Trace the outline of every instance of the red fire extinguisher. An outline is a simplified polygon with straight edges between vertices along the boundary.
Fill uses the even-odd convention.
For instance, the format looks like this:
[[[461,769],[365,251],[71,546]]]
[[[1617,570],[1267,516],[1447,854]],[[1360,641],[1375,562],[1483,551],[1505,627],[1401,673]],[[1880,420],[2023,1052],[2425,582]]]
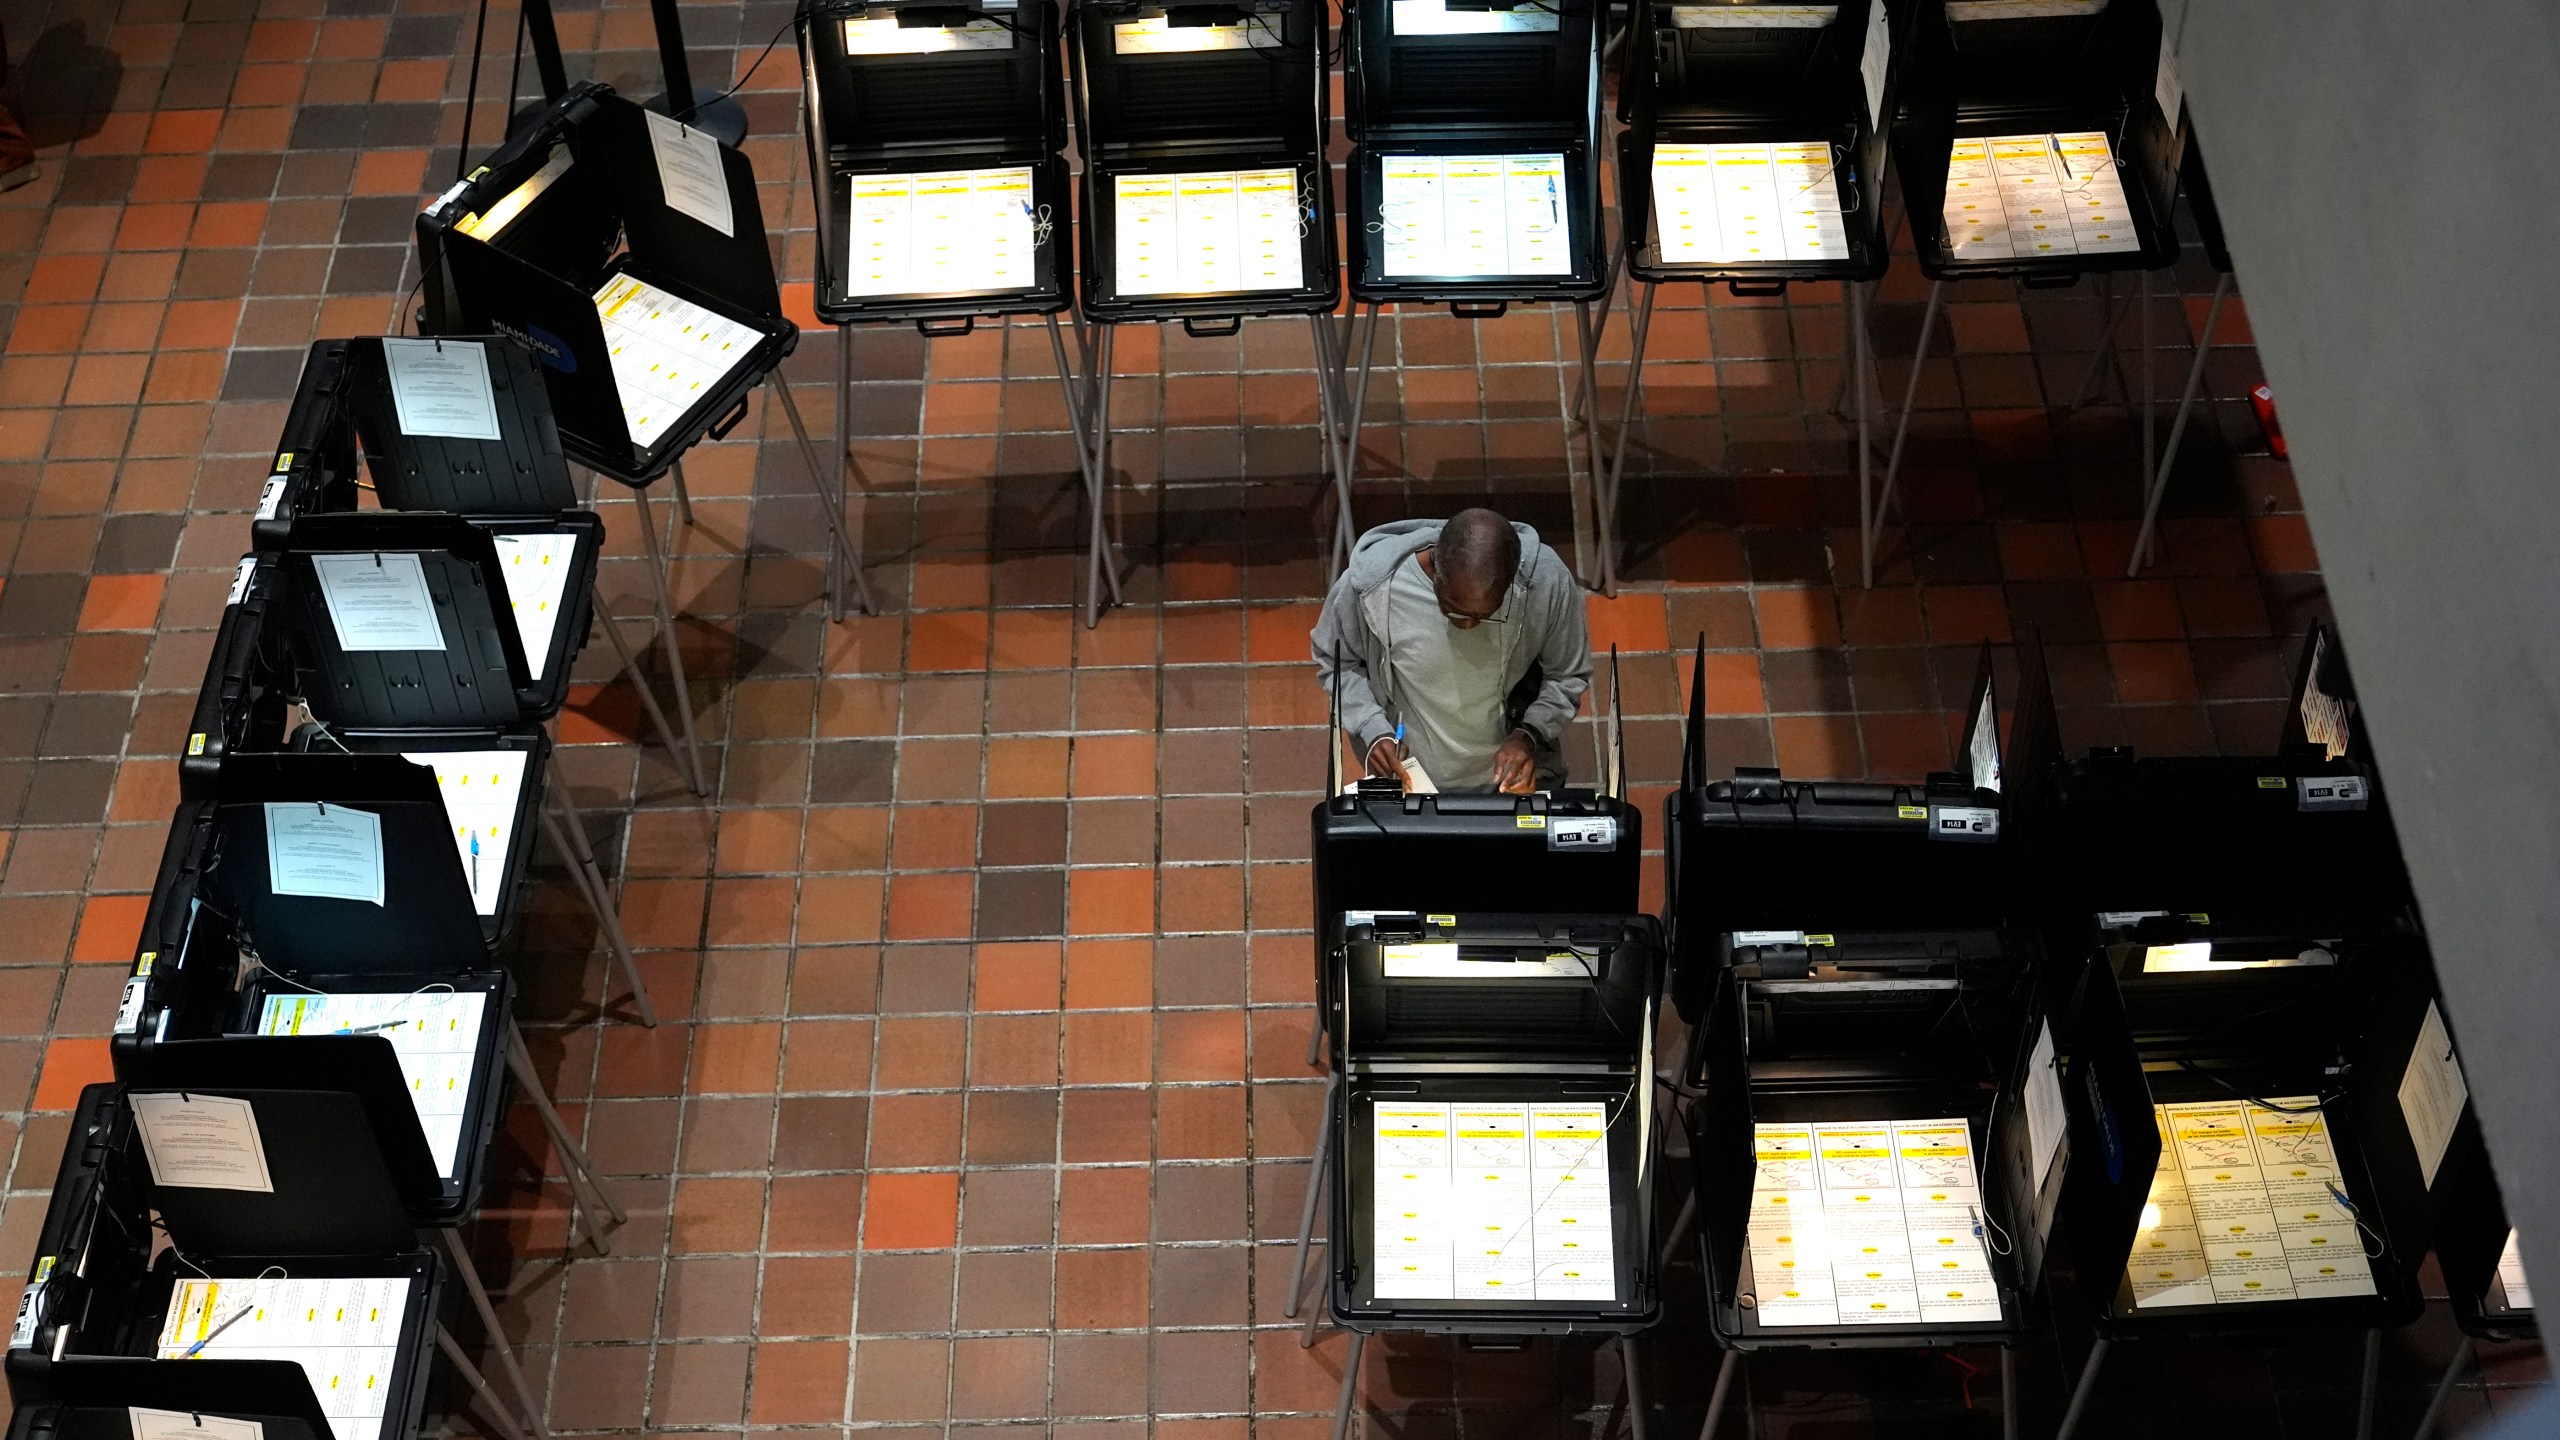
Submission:
[[[2281,460],[2288,459],[2287,445],[2277,417],[2270,387],[2262,381],[2250,391],[2250,400],[2273,457]]]

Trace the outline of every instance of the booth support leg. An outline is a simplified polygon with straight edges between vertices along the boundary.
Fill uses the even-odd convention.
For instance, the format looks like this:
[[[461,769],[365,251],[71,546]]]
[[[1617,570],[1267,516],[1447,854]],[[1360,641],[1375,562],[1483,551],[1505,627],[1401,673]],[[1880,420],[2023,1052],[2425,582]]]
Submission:
[[[2099,292],[2099,303],[2106,318],[2089,365],[2064,408],[2066,415],[2082,408],[2113,355],[2112,346],[2127,307],[2115,305],[2112,276],[2100,275],[2096,282]]]
[[[2142,523],[2128,564],[2127,578],[2134,578],[2142,568],[2152,562],[2158,515],[2172,469],[2197,398],[2202,378],[2209,359],[2211,337],[2232,284],[2232,277],[2226,274],[2219,277],[2181,394],[2181,398],[2155,471],[2149,478]]]
[[[1365,328],[1355,313],[1345,339],[1360,349],[1360,360],[1355,377],[1349,368],[1347,355],[1338,369],[1345,383],[1338,463],[1335,468],[1341,499],[1335,535],[1334,573],[1338,575],[1346,565],[1357,534],[1352,516],[1352,494],[1360,456],[1359,439],[1363,425],[1382,307],[1374,303],[1369,306]]]
[[[1336,506],[1328,543],[1330,573],[1338,574],[1346,556],[1345,536],[1352,501],[1349,477],[1342,471],[1340,434],[1348,400],[1344,363],[1350,341],[1323,315],[1310,315],[1309,319],[1314,355],[1314,371],[1319,403],[1318,423],[1324,470],[1331,480]],[[1357,303],[1353,303],[1353,325],[1356,329]]]
[[[686,769],[682,759],[678,736],[647,679],[640,671],[635,653],[618,627],[617,619],[606,605],[601,594],[591,590],[591,605],[624,673],[628,675],[659,740],[677,760],[679,771],[683,774],[690,789],[698,796],[704,793],[696,778]]]
[[[1353,1332],[1346,1355],[1332,1433],[1332,1440],[1346,1440],[1357,1389],[1359,1373],[1368,1337],[1365,1333]]]
[[[1713,1440],[1719,1422],[1729,1398],[1733,1384],[1741,1364],[1741,1355],[1738,1351],[1726,1350],[1722,1357],[1698,1440]]]
[[[546,806],[541,817],[554,843],[571,862],[571,879],[597,920],[646,1028],[654,1028],[658,1022],[653,1006],[619,925],[611,891],[602,879],[573,808],[563,815]]]
[[[2016,1375],[2011,1348],[2004,1346],[1999,1350],[2001,1387],[2002,1423],[2004,1440],[2018,1440],[2019,1430]]]
[[[2371,1440],[2377,1396],[2383,1332],[2378,1328],[2369,1330],[2365,1339],[2355,1440]]]
[[[498,1426],[511,1440],[529,1440],[525,1421],[509,1412],[483,1374],[467,1357],[446,1327],[440,1321],[436,1323],[435,1336],[438,1348],[463,1377],[490,1417],[500,1422]]]
[[[2475,1342],[2467,1335],[2460,1340],[2423,1416],[2412,1435],[2411,1440],[2429,1440],[2436,1430],[2451,1399],[2476,1352]]]
[[[1578,374],[1579,392],[1567,416],[1568,426],[1580,419],[1588,441],[1601,589],[1604,595],[1615,596],[1617,544],[1614,488],[1606,471],[1606,461],[1597,428],[1596,350],[1599,338],[1589,303],[1576,302],[1575,313],[1580,353]]]
[[[1296,1318],[1301,1303],[1308,1256],[1315,1218],[1329,1166],[1336,1088],[1340,1082],[1338,1075],[1328,1075],[1324,1091],[1323,1110],[1302,1208],[1301,1225],[1296,1244],[1295,1263],[1283,1317]]]
[[[671,605],[669,563],[658,539],[645,488],[635,488],[632,493],[638,512],[652,580],[656,618],[674,689],[683,744],[679,763],[696,795],[708,795],[693,719],[693,706]]]
[[[1910,421],[1935,324],[1943,306],[1945,281],[1933,281],[1921,331],[1917,341],[1910,374],[1887,464],[1862,542],[1865,566],[1871,582],[1874,549],[1891,506]]]
[[[505,1334],[494,1306],[472,1256],[458,1228],[439,1228],[453,1265],[483,1325],[500,1370],[505,1374],[520,1402],[532,1440],[548,1440],[538,1418],[539,1406],[520,1366],[513,1346]]]
[[[2054,1440],[2070,1440],[2094,1390],[2110,1345],[2109,1340],[2102,1336],[2097,1338],[2076,1384],[2061,1425]]]
[[[589,1156],[569,1132],[536,1072],[520,1026],[510,1017],[507,1036],[509,1069],[534,1105],[545,1128],[562,1155],[565,1171],[574,1184],[582,1179],[596,1209],[609,1216],[614,1225],[626,1223],[628,1217],[596,1172]],[[598,1244],[599,1253],[608,1253],[608,1247]]]
[[[1613,597],[1616,592],[1618,554],[1611,540],[1621,491],[1626,453],[1637,407],[1650,324],[1659,288],[1651,282],[1636,281],[1631,275],[1629,283],[1643,285],[1643,299],[1634,306],[1630,337],[1631,353],[1622,396],[1621,411],[1611,453],[1604,470],[1595,465],[1595,501],[1611,518],[1600,527],[1603,538],[1599,560],[1602,593]],[[1594,454],[1599,455],[1595,435]]]
[[[1647,1406],[1642,1387],[1640,1359],[1634,1337],[1620,1333],[1615,1342],[1622,1368],[1627,1413],[1632,1440],[1647,1440]]]
[[[1853,281],[1847,285],[1852,351],[1852,373],[1849,381],[1855,393],[1856,463],[1861,511],[1861,565],[1862,587],[1872,589],[1874,566],[1873,520],[1871,419],[1872,349],[1866,314],[1867,295],[1865,285]]]
[[[696,521],[687,486],[681,461],[676,461],[671,469],[671,486],[677,517],[685,528],[695,528]]]
[[[2155,376],[2154,372],[2152,282],[2151,272],[2143,271],[2140,280],[2140,298],[2141,310],[2139,332],[2142,391],[2141,412],[2142,434],[2142,474],[2148,479],[2153,473],[2155,458]]]
[[[1105,325],[1096,344],[1096,373],[1089,378],[1093,385],[1093,464],[1087,473],[1089,516],[1086,621],[1088,630],[1098,624],[1106,590],[1111,604],[1122,603],[1118,562],[1114,556],[1108,520],[1111,377],[1114,331]]]
[[[1302,1350],[1311,1348],[1315,1342],[1320,1323],[1330,1316],[1330,1292],[1328,1287],[1318,1295],[1315,1303],[1306,1307],[1298,1344]],[[1318,1253],[1329,1257],[1331,1236],[1317,1242]]]
[[[801,452],[831,531],[831,540],[852,578],[856,599],[865,614],[878,613],[863,572],[861,551],[844,517],[846,495],[830,483],[797,405],[790,384],[777,373],[771,379]],[[841,583],[831,587],[832,618],[840,620],[846,617]]]
[[[1688,1233],[1696,1214],[1696,1195],[1693,1189],[1685,1198],[1670,1230],[1660,1255],[1660,1263],[1667,1268]]]

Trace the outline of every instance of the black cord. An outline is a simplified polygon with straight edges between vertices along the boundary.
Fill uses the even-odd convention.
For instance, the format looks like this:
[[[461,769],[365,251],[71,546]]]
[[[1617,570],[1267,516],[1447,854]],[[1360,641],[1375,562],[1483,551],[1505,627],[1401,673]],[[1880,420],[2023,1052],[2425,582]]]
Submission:
[[[457,150],[455,180],[458,185],[465,177],[469,161],[470,144],[490,0],[481,0],[476,21],[461,138]]]
[[[712,103],[730,98],[752,77],[777,45],[782,35],[791,29],[797,18],[796,12],[793,17],[785,20],[784,24],[774,33],[756,59],[731,87],[713,99]]]

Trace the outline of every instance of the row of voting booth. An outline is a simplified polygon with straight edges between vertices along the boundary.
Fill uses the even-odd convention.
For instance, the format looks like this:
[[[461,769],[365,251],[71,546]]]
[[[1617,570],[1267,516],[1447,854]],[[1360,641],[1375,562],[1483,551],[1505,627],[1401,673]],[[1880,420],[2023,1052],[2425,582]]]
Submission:
[[[467,1241],[501,1161],[528,1162],[497,1141],[510,1098],[530,1104],[568,1183],[573,1242],[604,1254],[622,1211],[551,1104],[515,1017],[525,885],[538,831],[547,834],[612,953],[631,1014],[656,1023],[548,731],[596,619],[591,589],[604,527],[573,493],[565,442],[531,351],[492,337],[328,340],[313,345],[220,624],[179,767],[179,798],[110,1043],[114,1077],[81,1093],[4,1362],[18,1426],[27,1433],[234,1440],[399,1440],[422,1433],[439,1355],[497,1435],[540,1440],[542,1413]],[[476,1326],[494,1373],[484,1373],[454,1336]]]
[[[2533,1338],[2535,1317],[2341,657],[2325,628],[2309,635],[2286,736],[2274,755],[2160,758],[2114,748],[2066,758],[2036,640],[1996,660],[2015,688],[2004,745],[1993,650],[1986,646],[1951,768],[1916,785],[1801,780],[1745,766],[1719,778],[1705,744],[1703,674],[1694,680],[1680,786],[1667,803],[1664,915],[1638,913],[1642,822],[1608,759],[1596,788],[1524,796],[1416,795],[1376,779],[1335,785],[1312,814],[1319,1043],[1328,1083],[1288,1309],[1352,1332],[1334,1433],[1346,1434],[1367,1335],[1435,1332],[1491,1344],[1588,1335],[1620,1349],[1636,1434],[1647,1410],[1631,1337],[1664,1319],[1668,1270],[1694,1264],[1721,1356],[1702,1436],[1713,1440],[1751,1355],[1823,1349],[1997,1349],[2004,1434],[2023,1433],[2012,1352],[2055,1332],[2078,1373],[2056,1435],[2076,1434],[2113,1351],[2150,1340],[2265,1348],[2327,1333],[2364,1337],[2360,1434],[2370,1433],[2381,1335],[2419,1315],[2421,1261],[2433,1251],[2466,1338]],[[2430,1432],[2472,1355],[2465,1339],[2419,1432]],[[1679,1040],[1657,1050],[1656,1006],[1668,1003]]]

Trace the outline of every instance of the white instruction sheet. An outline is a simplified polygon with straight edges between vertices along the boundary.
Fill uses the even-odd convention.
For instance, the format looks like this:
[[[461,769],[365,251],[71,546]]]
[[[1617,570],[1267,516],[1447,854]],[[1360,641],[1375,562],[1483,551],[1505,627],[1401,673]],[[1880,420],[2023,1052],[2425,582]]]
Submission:
[[[208,1414],[128,1407],[128,1417],[132,1440],[264,1440],[264,1426],[260,1422]]]
[[[636,448],[648,449],[754,351],[758,332],[626,274],[608,281],[595,296],[628,433]]]
[[[852,176],[845,275],[848,295],[867,296],[1025,289],[1032,285],[1037,222],[1031,168],[1020,166],[972,170]]]
[[[1372,1101],[1375,1299],[1607,1302],[1617,1299],[1604,1103],[1493,1104]]]
[[[1664,144],[1656,147],[1651,174],[1658,257],[1663,264],[1847,260],[1850,251],[1831,146],[1823,142],[1724,144]]]
[[[2126,195],[2106,136],[2100,132],[2069,133],[1957,139],[1952,144],[1942,211],[1949,245],[1956,260],[2010,259],[2130,251],[2140,246],[2127,211]]]
[[[1118,176],[1115,189],[1115,281],[1121,295],[1206,294],[1298,289],[1304,280],[1295,168]]]
[[[2162,1154],[2126,1267],[2137,1309],[2376,1294],[2361,1232],[2346,1198],[2331,1138],[2316,1097],[2271,1097],[2283,1111],[2240,1100],[2155,1105]]]
[[[1748,1235],[1757,1318],[1766,1327],[1996,1322],[2003,1316],[1985,1246],[1982,1202],[1969,1126],[1964,1119],[1755,1124],[1755,1175]]]
[[[434,769],[448,820],[477,912],[485,917],[496,914],[504,894],[506,856],[514,838],[514,824],[525,776],[527,753],[517,750],[406,752],[404,759]]]
[[[347,652],[443,652],[447,647],[418,554],[407,552],[349,554],[320,554],[310,557],[340,647]]]
[[[267,802],[264,806],[270,891],[276,895],[365,901],[380,907],[386,902],[381,818],[374,812],[318,802]]]
[[[301,1365],[337,1440],[380,1440],[400,1345],[410,1283],[406,1277],[299,1278],[180,1279],[155,1349],[159,1359],[223,1358],[288,1360]]]
[[[399,428],[405,435],[495,441],[501,439],[486,351],[477,341],[386,337],[382,342]]]
[[[155,1185],[170,1187],[220,1189],[271,1193],[274,1189],[253,1104],[239,1097],[176,1092],[134,1093],[130,1099]]]
[[[1500,155],[1387,155],[1381,157],[1381,222],[1383,229],[1383,271],[1386,276],[1530,276],[1571,274],[1573,267],[1570,226],[1573,218],[1562,153]]]
[[[530,680],[539,682],[547,669],[548,653],[556,630],[576,545],[575,535],[525,533],[493,536],[510,602],[511,611],[528,664]]]
[[[2423,1181],[2431,1189],[2467,1105],[2469,1088],[2436,1002],[2430,1001],[2398,1087],[2397,1098],[2422,1168]]]
[[[259,1035],[381,1034],[390,1040],[441,1177],[454,1177],[487,995],[480,992],[433,991],[413,994],[276,994],[265,997],[257,1025]]]
[[[1400,36],[1459,35],[1557,32],[1561,17],[1552,6],[1525,2],[1510,10],[1450,10],[1444,0],[1392,0],[1391,33]]]
[[[654,111],[645,111],[655,163],[665,202],[669,207],[729,237],[734,237],[734,216],[719,142],[707,134]]]
[[[2495,1270],[2508,1307],[2517,1310],[2531,1310],[2534,1304],[2522,1258],[2518,1231],[2511,1228]]]

